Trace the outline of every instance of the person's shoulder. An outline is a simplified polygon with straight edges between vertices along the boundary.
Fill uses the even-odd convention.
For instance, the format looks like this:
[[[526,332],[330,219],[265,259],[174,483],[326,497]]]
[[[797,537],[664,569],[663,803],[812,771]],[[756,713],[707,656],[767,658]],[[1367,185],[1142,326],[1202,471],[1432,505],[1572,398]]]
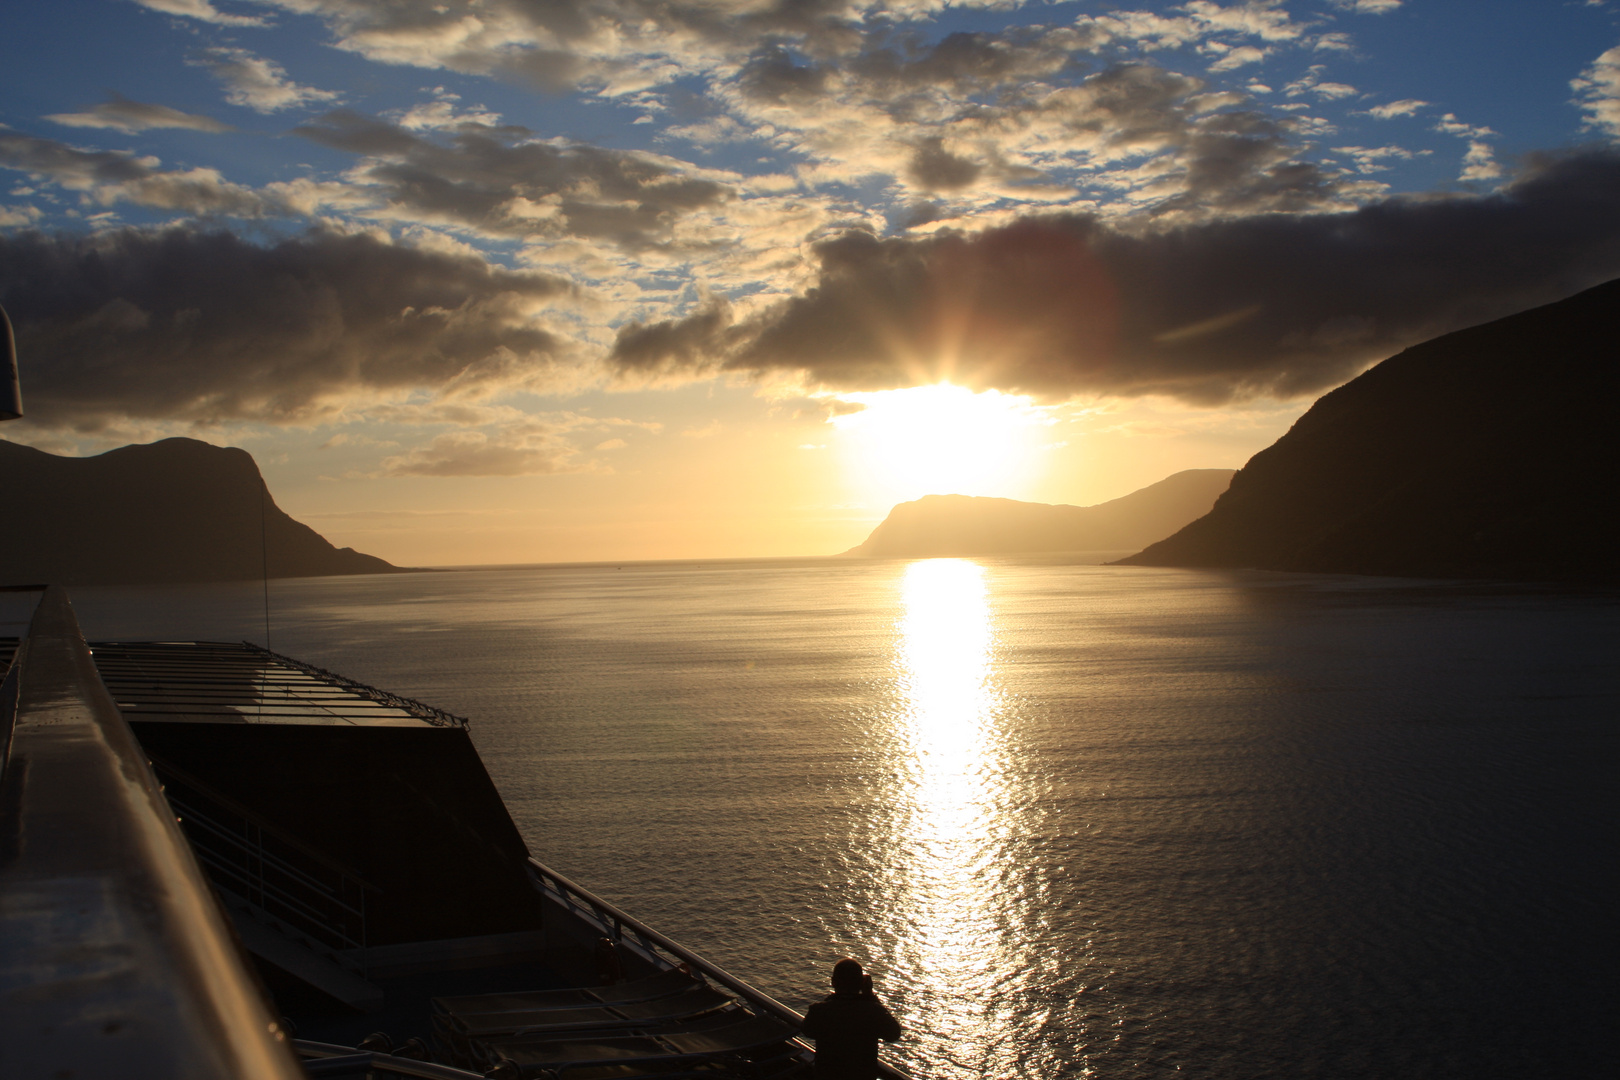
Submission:
[[[835,1009],[832,996],[830,995],[822,1000],[811,1004],[806,1009],[802,1026],[808,1029],[814,1027],[819,1019]]]

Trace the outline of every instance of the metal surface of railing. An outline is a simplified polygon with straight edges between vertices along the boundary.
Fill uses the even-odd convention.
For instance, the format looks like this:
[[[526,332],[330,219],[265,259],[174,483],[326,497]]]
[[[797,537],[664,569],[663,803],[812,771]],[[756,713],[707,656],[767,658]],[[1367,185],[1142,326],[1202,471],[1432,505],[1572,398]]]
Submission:
[[[803,1015],[676,941],[657,931],[594,893],[530,857],[529,867],[541,890],[576,915],[596,923],[616,942],[622,941],[626,930],[633,932],[641,948],[656,960],[658,952],[674,958],[739,997],[759,1012],[798,1026],[803,1023]],[[884,1080],[911,1080],[910,1075],[889,1062],[880,1062],[878,1075]],[[806,1051],[811,1047],[801,1039],[797,1041]]]
[[[0,777],[0,1033],[0,1074],[13,1079],[71,1076],[164,1080],[297,1080],[302,1074],[237,947],[231,930],[137,743],[96,672],[65,591],[52,587],[42,599],[11,668],[18,685],[9,756]]]

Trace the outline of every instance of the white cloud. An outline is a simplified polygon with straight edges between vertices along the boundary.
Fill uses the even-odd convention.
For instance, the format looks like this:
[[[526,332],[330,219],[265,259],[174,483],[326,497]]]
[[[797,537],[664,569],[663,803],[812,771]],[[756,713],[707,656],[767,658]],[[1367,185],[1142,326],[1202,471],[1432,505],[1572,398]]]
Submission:
[[[15,206],[0,205],[0,227],[14,227],[32,225],[41,218],[42,214],[37,208],[29,205]]]
[[[1487,126],[1469,124],[1458,119],[1455,114],[1447,112],[1432,126],[1435,131],[1464,139],[1469,144],[1463,160],[1459,179],[1463,181],[1479,181],[1495,179],[1502,176],[1502,169],[1495,159],[1493,147],[1484,139],[1499,134]]]
[[[259,27],[267,25],[267,21],[260,17],[231,15],[220,11],[208,0],[135,0],[140,6],[162,13],[224,26]]]
[[[1309,92],[1325,99],[1334,100],[1355,96],[1358,92],[1354,87],[1343,83],[1322,81],[1322,77],[1326,69],[1324,64],[1311,65],[1304,76],[1286,85],[1284,90],[1288,97],[1299,97]]]
[[[458,112],[455,104],[460,101],[460,96],[449,92],[443,87],[434,88],[435,100],[413,106],[397,116],[401,127],[412,130],[445,130],[468,124],[495,127],[501,125],[501,115],[491,111],[480,105]]]
[[[1577,94],[1577,102],[1587,115],[1586,125],[1593,128],[1604,129],[1613,137],[1620,138],[1620,45],[1605,52],[1577,78],[1571,81],[1571,87]]]
[[[226,99],[232,104],[249,108],[262,113],[269,113],[299,106],[335,102],[341,98],[338,93],[300,85],[290,79],[285,69],[273,61],[258,57],[243,49],[231,47],[215,47],[204,50],[192,63],[205,67],[226,86]]]
[[[1207,69],[1213,72],[1221,72],[1233,70],[1244,65],[1262,62],[1270,54],[1270,50],[1253,46],[1228,47],[1217,43],[1210,43],[1207,50],[1221,54],[1220,58]]]
[[[1463,160],[1463,169],[1458,179],[1465,181],[1481,181],[1499,178],[1503,171],[1494,158],[1494,150],[1489,144],[1479,140],[1470,140],[1468,149]]]
[[[1403,0],[1335,0],[1335,6],[1360,14],[1383,14],[1396,10],[1402,6]]]
[[[1419,109],[1428,107],[1430,103],[1416,99],[1404,99],[1367,109],[1367,114],[1379,119],[1389,119],[1397,117],[1414,115]]]
[[[1368,174],[1386,170],[1391,167],[1390,162],[1410,159],[1429,152],[1425,151],[1415,153],[1393,145],[1373,148],[1355,146],[1334,147],[1334,152],[1351,157],[1355,162],[1357,171],[1363,174]]]
[[[174,128],[216,133],[233,130],[230,126],[212,118],[185,113],[167,106],[137,102],[112,92],[108,101],[77,113],[49,114],[45,119],[70,127],[114,129],[128,134],[155,128]]]
[[[1452,113],[1444,113],[1434,126],[1433,130],[1442,133],[1470,139],[1480,139],[1497,133],[1487,126],[1474,126],[1461,121]]]
[[[1193,0],[1182,8],[1211,30],[1243,33],[1268,41],[1289,41],[1297,39],[1303,34],[1303,26],[1291,21],[1289,14],[1281,8],[1281,0],[1251,0],[1243,4],[1224,8],[1206,0]]]

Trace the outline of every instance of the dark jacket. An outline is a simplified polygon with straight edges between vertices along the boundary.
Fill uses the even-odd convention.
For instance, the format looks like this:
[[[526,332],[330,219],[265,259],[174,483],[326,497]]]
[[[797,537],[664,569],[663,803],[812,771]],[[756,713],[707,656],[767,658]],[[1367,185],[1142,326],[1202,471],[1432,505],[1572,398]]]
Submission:
[[[815,1076],[820,1080],[871,1080],[876,1074],[879,1040],[894,1042],[901,1036],[900,1024],[873,994],[839,991],[810,1006],[803,1022],[803,1033],[816,1040]]]

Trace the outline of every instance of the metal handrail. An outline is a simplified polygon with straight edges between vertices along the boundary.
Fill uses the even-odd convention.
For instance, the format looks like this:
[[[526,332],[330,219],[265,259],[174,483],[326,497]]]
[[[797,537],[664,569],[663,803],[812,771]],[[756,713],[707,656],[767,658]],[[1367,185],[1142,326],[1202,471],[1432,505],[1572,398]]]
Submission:
[[[202,870],[178,826],[141,749],[98,675],[65,591],[53,587],[43,596],[13,667],[20,677],[10,760],[0,778],[10,848],[0,863],[0,904],[35,928],[6,939],[8,1004],[0,1013],[0,1037],[11,1071],[33,1075],[162,1076],[183,1080],[228,1076],[242,1080],[295,1080],[302,1073],[264,1000]],[[106,1016],[138,1016],[141,1036],[110,1041],[100,1036]],[[131,978],[86,978],[84,972],[130,971]],[[71,962],[64,963],[63,943],[71,943]]]
[[[344,1071],[367,1069],[373,1074],[380,1073],[429,1080],[482,1080],[482,1074],[471,1072],[452,1066],[399,1057],[389,1054],[307,1040],[295,1039],[292,1043],[305,1062],[306,1071],[316,1076],[326,1072],[317,1063],[328,1062]]]
[[[676,941],[659,932],[577,883],[531,857],[527,862],[543,888],[556,893],[559,899],[572,908],[576,898],[589,908],[605,929],[611,927],[617,938],[627,926],[646,944],[675,957],[745,1000],[760,1011],[798,1027],[802,1025],[803,1015]],[[911,1080],[909,1074],[888,1062],[880,1060],[878,1075],[885,1080]],[[809,1045],[796,1036],[794,1041],[808,1050]]]
[[[296,918],[312,925],[316,932],[336,940],[326,944],[335,950],[365,948],[366,942],[364,906],[356,907],[349,904],[325,884],[307,876],[259,845],[255,845],[216,823],[187,801],[171,797],[169,801],[182,824],[199,827],[262,865],[257,877],[230,863],[192,837],[193,849],[205,866],[245,887],[243,899],[255,906],[269,910],[271,903],[287,910]],[[262,868],[266,865],[354,917],[359,922],[359,936],[355,937],[332,921],[329,912],[324,912],[296,894],[266,881]],[[229,884],[220,881],[221,887],[230,888]]]
[[[470,723],[468,719],[413,699],[394,694],[276,652],[248,641],[242,641],[242,645],[247,649],[307,675],[339,685],[359,695],[400,710],[433,726],[469,728]]]

